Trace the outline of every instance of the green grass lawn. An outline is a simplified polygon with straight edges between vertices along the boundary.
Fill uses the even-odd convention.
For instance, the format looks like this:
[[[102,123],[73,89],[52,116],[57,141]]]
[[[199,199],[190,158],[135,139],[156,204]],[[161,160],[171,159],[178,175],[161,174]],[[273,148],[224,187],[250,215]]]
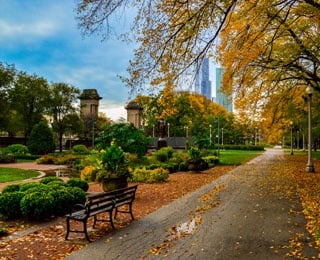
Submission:
[[[31,170],[26,170],[10,168],[4,168],[0,167],[0,183],[15,181],[22,180],[35,177],[39,175],[39,172]]]
[[[260,155],[265,151],[242,150],[220,150],[219,154],[220,162],[221,165],[240,165]]]

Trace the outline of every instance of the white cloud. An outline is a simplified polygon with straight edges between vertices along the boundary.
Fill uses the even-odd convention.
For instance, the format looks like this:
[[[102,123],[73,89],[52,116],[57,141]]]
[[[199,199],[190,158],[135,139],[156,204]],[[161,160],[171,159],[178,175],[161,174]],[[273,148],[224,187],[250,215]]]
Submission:
[[[38,36],[44,37],[55,34],[56,26],[55,24],[50,21],[45,21],[37,22],[39,21],[29,24],[12,24],[2,20],[0,20],[0,35],[3,41],[3,38],[20,38],[22,41],[26,37],[29,39],[35,37],[40,37]]]
[[[105,113],[107,117],[112,119],[113,121],[117,121],[122,118],[127,119],[127,112],[124,104],[122,104],[110,101],[105,100],[101,100],[100,103],[99,108],[99,112]]]

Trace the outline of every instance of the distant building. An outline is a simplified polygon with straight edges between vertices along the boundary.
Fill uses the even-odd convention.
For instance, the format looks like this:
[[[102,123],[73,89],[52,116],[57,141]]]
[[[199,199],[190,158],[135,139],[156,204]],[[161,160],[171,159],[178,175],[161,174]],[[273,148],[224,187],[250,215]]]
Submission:
[[[228,112],[233,112],[233,100],[231,95],[227,95],[221,92],[222,84],[223,74],[225,70],[222,68],[216,68],[216,97],[215,102],[220,105],[224,107]]]
[[[98,117],[99,105],[99,100],[102,99],[99,95],[96,89],[84,89],[79,98],[80,99],[81,115],[83,117],[92,117],[96,118]]]
[[[139,103],[134,101],[130,101],[125,108],[127,111],[127,122],[131,123],[137,128],[141,128],[142,122],[142,111],[143,109]]]
[[[211,85],[212,85],[211,81],[209,79],[209,58],[205,58],[202,63],[198,72],[196,75],[195,84],[195,92],[204,96],[208,99],[211,100],[212,98],[212,89]]]
[[[96,89],[84,89],[79,98],[80,100],[81,117],[84,121],[85,125],[85,135],[87,136],[91,129],[94,129],[94,124],[97,118],[98,118],[99,106],[99,100],[102,99],[99,95]]]

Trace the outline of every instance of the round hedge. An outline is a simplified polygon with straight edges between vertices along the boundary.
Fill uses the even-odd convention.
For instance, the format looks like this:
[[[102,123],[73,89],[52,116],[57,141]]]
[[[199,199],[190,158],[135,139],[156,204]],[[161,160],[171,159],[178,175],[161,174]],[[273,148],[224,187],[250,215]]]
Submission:
[[[28,218],[30,220],[42,220],[51,217],[51,216],[54,212],[54,202],[55,200],[53,196],[46,192],[36,191],[34,192],[24,194],[26,195],[21,199],[20,204],[20,206],[22,214]]]
[[[16,191],[12,192],[10,192],[2,193],[0,197],[0,212],[1,214],[9,219],[14,219],[22,217],[22,213],[20,207],[20,203],[21,199],[26,195],[22,192]]]
[[[89,184],[86,181],[79,178],[72,178],[68,180],[66,184],[68,185],[66,186],[74,187],[78,187],[82,189],[82,190],[86,192],[89,188]]]

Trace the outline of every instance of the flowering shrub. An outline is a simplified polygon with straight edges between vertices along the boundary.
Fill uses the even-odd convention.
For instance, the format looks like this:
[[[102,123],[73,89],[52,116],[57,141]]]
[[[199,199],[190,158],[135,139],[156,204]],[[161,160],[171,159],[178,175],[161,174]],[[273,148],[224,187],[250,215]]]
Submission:
[[[169,176],[169,171],[162,168],[158,168],[150,170],[149,170],[144,167],[142,168],[136,168],[133,172],[132,177],[132,181],[135,182],[153,183],[166,182]]]
[[[80,178],[83,180],[90,181],[94,181],[96,178],[97,169],[94,166],[90,165],[89,166],[85,166],[85,168],[81,170],[80,174]]]

